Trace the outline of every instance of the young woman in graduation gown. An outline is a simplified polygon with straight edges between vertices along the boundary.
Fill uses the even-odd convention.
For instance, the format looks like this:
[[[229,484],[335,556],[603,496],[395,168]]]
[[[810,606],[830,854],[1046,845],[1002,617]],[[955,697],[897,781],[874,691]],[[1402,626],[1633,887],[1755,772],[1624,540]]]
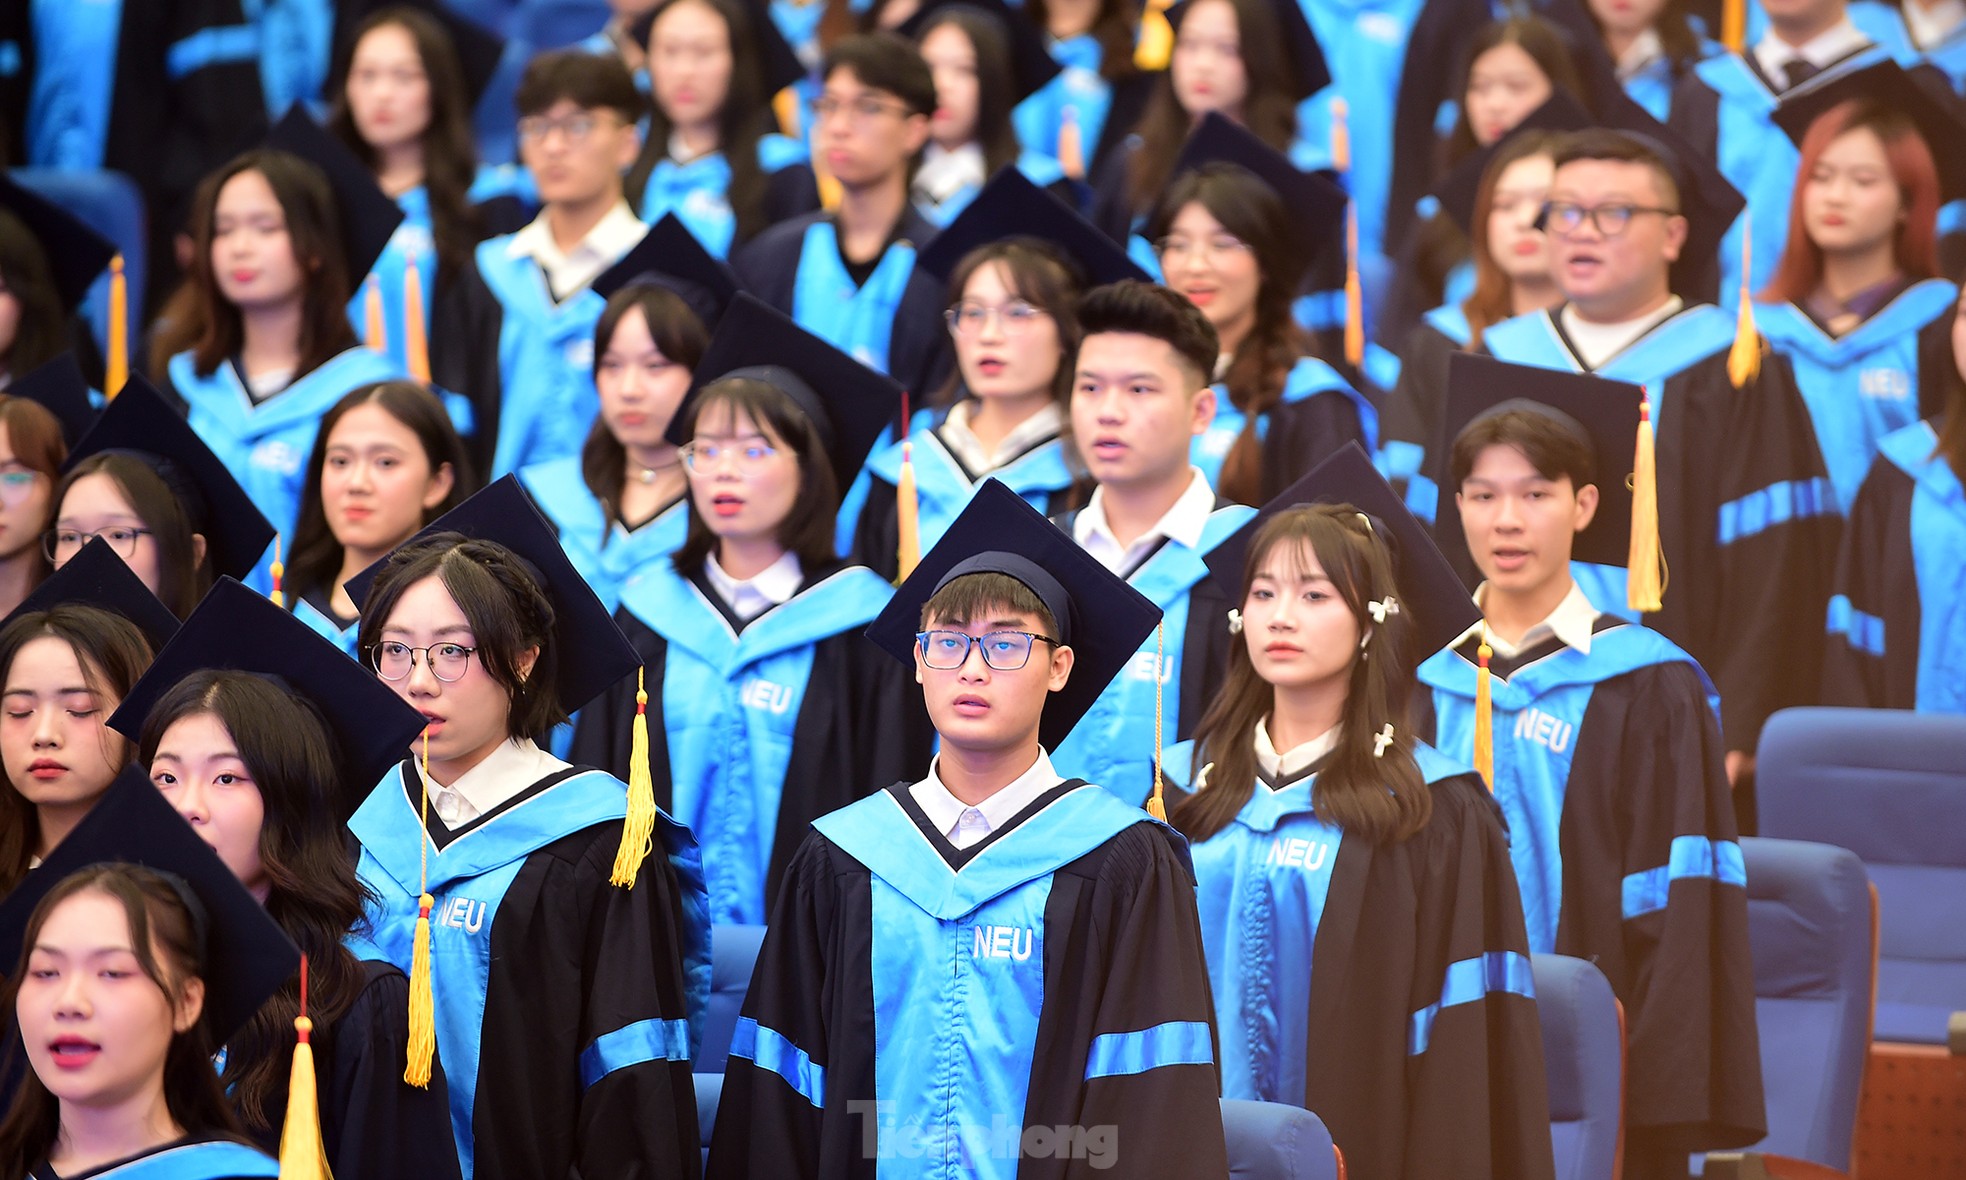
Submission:
[[[1038,28],[1061,71],[1016,105],[1012,116],[1019,142],[1026,149],[1057,160],[1067,179],[1082,184],[1097,170],[1103,147],[1124,137],[1148,91],[1147,78],[1138,71],[1134,62],[1137,14],[1127,0],[1028,0],[1022,11]]]
[[[0,390],[4,390],[11,381],[57,357],[68,345],[68,327],[45,247],[17,215],[0,206],[0,305],[8,314],[0,318]]]
[[[1190,741],[1168,751],[1167,773],[1190,788],[1169,817],[1192,841],[1203,931],[1222,1047],[1224,1096],[1305,1105],[1328,1126],[1352,1176],[1372,1180],[1445,1176],[1518,1180],[1553,1175],[1541,1042],[1521,908],[1501,818],[1476,775],[1412,737],[1404,700],[1423,609],[1419,554],[1401,552],[1404,576],[1396,581],[1387,520],[1370,521],[1350,504],[1299,504],[1252,521],[1231,628],[1241,627],[1225,685]]]
[[[46,578],[51,568],[43,539],[53,519],[53,492],[69,447],[59,420],[44,406],[26,396],[8,395],[0,398],[0,536],[6,539],[0,550],[0,612],[10,613]],[[77,372],[75,379],[77,391],[87,395]],[[29,381],[42,380],[38,374]]]

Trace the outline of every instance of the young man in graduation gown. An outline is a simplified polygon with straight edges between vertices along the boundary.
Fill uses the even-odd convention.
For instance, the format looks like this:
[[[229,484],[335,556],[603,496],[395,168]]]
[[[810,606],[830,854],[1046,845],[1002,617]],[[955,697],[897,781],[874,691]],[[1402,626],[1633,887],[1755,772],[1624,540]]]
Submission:
[[[589,285],[639,242],[647,230],[624,199],[621,172],[633,163],[639,149],[638,119],[646,103],[618,58],[564,50],[541,54],[530,62],[516,94],[521,155],[543,203],[539,217],[518,232],[487,239],[476,248],[472,269],[447,286],[433,309],[430,357],[434,384],[467,396],[477,418],[470,433],[474,460],[494,477],[537,463],[578,454],[600,404],[592,379],[593,332],[605,303]]]
[[[1753,977],[1748,957],[1746,883],[1711,685],[1696,661],[1659,632],[1595,610],[1570,574],[1571,559],[1615,563],[1630,543],[1633,494],[1625,487],[1639,418],[1639,390],[1632,386],[1463,357],[1453,367],[1448,425],[1455,433],[1440,514],[1454,515],[1484,582],[1475,594],[1484,618],[1420,667],[1422,731],[1450,758],[1474,755],[1478,680],[1486,675],[1492,697],[1492,790],[1505,815],[1532,951],[1588,958],[1602,969],[1624,1005],[1627,1040],[1625,1171],[1627,1177],[1685,1176],[1687,1153],[1750,1145],[1765,1134]]]
[[[1060,518],[1058,523],[1098,563],[1154,603],[1164,618],[1158,633],[1147,637],[1052,756],[1061,773],[1096,781],[1132,804],[1143,802],[1152,784],[1158,701],[1162,740],[1168,744],[1188,736],[1219,685],[1231,638],[1220,624],[1230,604],[1220,586],[1206,575],[1205,555],[1252,516],[1254,509],[1222,501],[1190,458],[1191,441],[1210,427],[1218,397],[1209,380],[1219,348],[1215,329],[1199,308],[1167,288],[1128,279],[1093,290],[1081,301],[1079,315],[1084,337],[1076,358],[1071,411],[1074,440],[1097,486],[1084,509]]]
[[[869,630],[870,639],[914,667],[942,745],[926,781],[896,785],[819,820],[787,872],[733,1042],[708,1169],[717,1178],[808,1176],[842,1180],[931,1173],[994,1180],[1108,1174],[1144,1179],[1227,1175],[1211,1007],[1187,847],[1168,827],[1083,780],[1061,780],[1046,755],[1155,624],[1157,612],[1005,487],[988,482]]]
[[[942,318],[944,307],[941,282],[915,266],[917,251],[936,234],[910,201],[909,183],[925,146],[936,99],[932,75],[913,45],[889,33],[844,38],[830,49],[820,69],[824,87],[813,106],[812,142],[819,161],[839,187],[838,207],[783,222],[764,231],[734,254],[732,262],[745,288],[856,360],[890,375],[918,397],[942,387],[954,363]]]
[[[1710,177],[1688,158],[1678,173],[1645,141],[1617,131],[1576,132],[1559,146],[1545,220],[1562,305],[1503,321],[1484,333],[1484,350],[1502,361],[1561,371],[1591,373],[1647,387],[1656,437],[1660,544],[1669,579],[1658,607],[1645,620],[1707,668],[1719,688],[1730,779],[1749,768],[1761,725],[1776,709],[1813,702],[1821,647],[1802,637],[1819,634],[1836,524],[1834,501],[1809,419],[1786,362],[1768,355],[1736,387],[1729,352],[1755,357],[1756,340],[1737,341],[1736,317],[1710,305],[1689,305],[1670,290],[1669,267],[1684,252],[1697,252],[1717,234]],[[1599,611],[1628,611],[1624,570],[1599,565],[1585,587]]]

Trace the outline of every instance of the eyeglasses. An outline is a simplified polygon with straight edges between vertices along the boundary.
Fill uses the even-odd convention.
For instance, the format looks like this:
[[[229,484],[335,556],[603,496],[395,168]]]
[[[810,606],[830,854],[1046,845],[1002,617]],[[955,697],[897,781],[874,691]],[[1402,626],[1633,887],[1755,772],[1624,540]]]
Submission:
[[[1587,207],[1571,202],[1548,202],[1543,207],[1536,228],[1564,236],[1572,236],[1588,221],[1602,237],[1616,238],[1627,231],[1634,217],[1639,214],[1655,214],[1670,217],[1679,215],[1677,210],[1618,203]]]
[[[17,502],[33,489],[41,477],[39,472],[19,467],[0,468],[0,499],[9,502]]]
[[[82,532],[71,529],[53,530],[43,535],[43,549],[50,560],[59,563],[65,562],[91,541],[99,537],[124,559],[133,557],[140,537],[154,534],[151,529],[117,526],[92,532]]]
[[[604,116],[591,112],[580,112],[556,118],[536,115],[520,118],[516,124],[519,140],[529,143],[543,142],[554,130],[560,131],[568,143],[577,145],[586,142],[603,123]],[[607,116],[606,121],[620,122],[611,116]]]
[[[432,675],[441,682],[454,683],[463,677],[468,669],[470,657],[479,649],[452,643],[436,644],[419,648],[393,641],[386,641],[370,646],[370,663],[384,680],[402,681],[411,675],[419,652]]]
[[[904,118],[913,113],[905,104],[895,100],[884,99],[871,94],[862,94],[847,100],[833,96],[823,96],[812,101],[809,107],[816,123],[827,121],[837,114],[846,114],[852,121],[865,123],[874,121],[884,114],[891,112]]]
[[[697,440],[677,448],[688,472],[701,474],[714,470],[724,458],[733,457],[740,470],[749,470],[762,464],[777,454],[777,449],[763,442],[752,442],[739,445],[721,443],[705,440]]]
[[[1249,244],[1234,236],[1224,233],[1200,239],[1172,235],[1159,239],[1155,244],[1156,253],[1162,258],[1175,262],[1198,256],[1210,262],[1250,252]]]
[[[918,633],[916,639],[926,667],[937,670],[955,670],[965,665],[972,647],[979,649],[987,666],[995,671],[1015,671],[1027,666],[1035,640],[1057,645],[1058,641],[1042,635],[1020,631],[997,631],[978,636],[951,630],[931,630]]]
[[[1014,300],[999,307],[988,306],[979,303],[961,302],[945,310],[943,317],[952,331],[961,336],[975,336],[985,331],[990,319],[996,319],[1002,331],[1009,335],[1017,335],[1028,331],[1046,312],[1024,300]]]

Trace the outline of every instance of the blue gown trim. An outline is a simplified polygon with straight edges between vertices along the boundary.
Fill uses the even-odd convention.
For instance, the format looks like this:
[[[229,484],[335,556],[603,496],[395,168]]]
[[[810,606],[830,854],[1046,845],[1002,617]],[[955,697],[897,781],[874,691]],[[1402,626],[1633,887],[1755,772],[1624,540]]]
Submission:
[[[1674,838],[1670,848],[1668,864],[1626,875],[1622,881],[1622,909],[1624,918],[1628,920],[1667,908],[1670,884],[1677,880],[1704,879],[1745,889],[1746,879],[1742,849],[1736,841],[1682,834]]]
[[[123,1165],[95,1174],[98,1180],[185,1180],[198,1177],[229,1177],[278,1178],[279,1162],[260,1150],[239,1143],[215,1141],[183,1145],[163,1150]]]
[[[1837,500],[1833,486],[1825,476],[1805,480],[1781,481],[1720,506],[1718,517],[1718,543],[1724,546],[1793,520],[1836,513]]]
[[[825,1067],[814,1063],[806,1052],[776,1030],[759,1025],[753,1017],[741,1017],[734,1029],[730,1057],[749,1060],[761,1068],[777,1074],[814,1107],[823,1108],[825,1103]]]
[[[689,1022],[681,1019],[649,1019],[636,1022],[600,1036],[581,1053],[579,1060],[582,1088],[589,1088],[609,1074],[639,1064],[658,1061],[682,1061],[691,1059]]]
[[[1484,999],[1491,995],[1515,995],[1534,1000],[1535,994],[1529,957],[1513,951],[1488,951],[1479,956],[1450,964],[1446,970],[1439,1001],[1415,1012],[1411,1018],[1409,1034],[1409,1056],[1418,1056],[1427,1050],[1433,1025],[1443,1009]]]
[[[1830,599],[1827,612],[1827,632],[1843,635],[1852,646],[1873,656],[1882,657],[1886,654],[1884,619],[1857,609],[1847,595],[1837,594]]]
[[[258,62],[261,38],[258,29],[251,25],[206,27],[169,46],[164,57],[168,79],[175,82],[197,71],[214,65]]]
[[[1102,1034],[1094,1039],[1088,1054],[1085,1077],[1088,1082],[1098,1078],[1139,1074],[1165,1066],[1215,1063],[1210,1025],[1203,1021],[1175,1021],[1132,1032]]]

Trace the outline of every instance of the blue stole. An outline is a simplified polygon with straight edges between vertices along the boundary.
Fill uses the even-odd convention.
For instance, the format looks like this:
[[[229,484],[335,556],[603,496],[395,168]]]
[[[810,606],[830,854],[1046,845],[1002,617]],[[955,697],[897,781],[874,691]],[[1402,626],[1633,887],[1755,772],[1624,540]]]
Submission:
[[[333,0],[240,0],[245,16],[259,31],[259,65],[266,112],[276,118],[296,102],[315,103],[322,99],[329,70],[336,15]]]
[[[872,368],[887,373],[893,327],[915,263],[916,246],[901,240],[887,249],[864,285],[856,287],[840,256],[836,229],[830,220],[819,219],[806,230],[798,263],[793,298],[793,319],[803,327]]]
[[[1801,309],[1791,304],[1756,305],[1756,325],[1776,350],[1790,360],[1835,492],[1838,511],[1847,516],[1884,436],[1918,422],[1919,398],[1918,332],[1933,320],[1951,312],[1959,294],[1953,283],[1933,278],[1914,284],[1862,324],[1841,337],[1831,338]]]
[[[946,228],[973,200],[982,187],[978,183],[963,186],[941,202],[932,202],[919,198],[913,200],[914,207],[926,221],[938,228]],[[1034,184],[1042,188],[1048,187],[1064,179],[1063,168],[1055,158],[1026,148],[1015,162],[1015,168]]]
[[[996,469],[976,475],[975,482],[930,426],[919,426],[910,435],[918,501],[921,552],[930,550],[968,504],[982,480],[995,478],[1041,513],[1048,513],[1051,496],[1068,490],[1074,483],[1062,439],[1051,438]],[[897,442],[873,454],[866,468],[875,477],[895,487],[899,483],[902,446]]]
[[[1254,509],[1233,504],[1212,512],[1194,549],[1170,538],[1128,575],[1127,582],[1161,610],[1165,658],[1157,667],[1157,636],[1151,633],[1050,757],[1060,774],[1101,784],[1120,799],[1137,807],[1150,793],[1155,754],[1155,701],[1157,682],[1162,688],[1163,732],[1171,735],[1180,732],[1180,690],[1192,587],[1209,575],[1203,557],[1254,516]]]
[[[1061,72],[1017,105],[1011,117],[1019,141],[1025,150],[1056,159],[1060,156],[1059,132],[1067,120],[1075,121],[1080,132],[1082,158],[1088,169],[1104,130],[1112,100],[1112,87],[1102,75],[1103,53],[1095,37],[1085,34],[1059,41],[1045,37],[1052,56],[1062,66]]]
[[[727,198],[731,177],[730,163],[722,151],[711,151],[683,164],[665,156],[654,166],[643,192],[639,217],[651,225],[673,211],[706,250],[719,259],[727,256],[735,234],[736,218]],[[798,141],[773,133],[761,137],[757,146],[758,164],[768,174],[807,160],[806,150]]]
[[[359,620],[345,628],[329,616],[304,599],[300,599],[295,602],[292,614],[312,630],[340,648],[352,658],[359,659],[358,648]]]
[[[212,1140],[163,1147],[120,1165],[90,1173],[91,1180],[228,1180],[245,1177],[275,1179],[280,1175],[278,1161],[257,1148],[234,1142]]]
[[[121,29],[122,0],[31,0],[31,36],[36,49],[35,67],[25,124],[25,161],[30,167],[88,171],[102,168],[112,108]]]
[[[1932,453],[1938,441],[1930,423],[1921,423],[1882,439],[1881,456],[1914,480],[1908,534],[1911,545],[1920,612],[1915,707],[1920,712],[1966,714],[1966,586],[1966,492],[1948,462]]]
[[[480,244],[475,255],[480,275],[502,307],[498,354],[502,408],[490,479],[548,460],[578,455],[600,404],[592,376],[593,352],[592,335],[606,301],[587,287],[555,303],[542,270],[532,258],[508,253],[509,237],[497,237]]]
[[[606,523],[599,501],[594,498],[581,475],[581,459],[575,455],[531,466],[519,471],[519,479],[557,530],[560,542],[571,563],[611,613],[619,602],[622,583],[658,565],[667,566],[666,559],[682,544],[687,534],[688,507],[680,500],[631,533],[620,522]]]
[[[1916,59],[1939,69],[1947,78],[1956,92],[1966,90],[1966,25],[1957,28],[1939,44],[1916,54]]]
[[[825,8],[824,4],[800,3],[795,0],[771,0],[769,7],[770,16],[783,37],[799,56],[802,62],[817,62],[821,55],[818,38],[819,27]]]
[[[1671,61],[1662,55],[1654,58],[1631,76],[1623,80],[1622,85],[1626,95],[1655,119],[1664,122],[1670,113],[1672,95],[1675,85]]]
[[[663,637],[669,646],[660,689],[672,787],[671,811],[696,834],[703,847],[713,923],[763,924],[767,918],[765,883],[777,830],[777,819],[803,699],[810,686],[816,643],[866,625],[885,607],[893,587],[866,567],[848,567],[756,617],[739,633],[695,584],[662,562],[622,587],[622,608]]]
[[[1310,357],[1301,357],[1287,375],[1279,406],[1296,404],[1323,393],[1339,394],[1352,402],[1359,417],[1364,436],[1363,445],[1368,453],[1375,452],[1378,444],[1378,410],[1327,363]],[[1248,420],[1244,411],[1234,405],[1225,385],[1215,384],[1217,411],[1209,427],[1191,440],[1190,463],[1203,471],[1212,487],[1219,483],[1221,467]],[[1255,428],[1259,443],[1267,437],[1271,415],[1267,412],[1258,417]]]

